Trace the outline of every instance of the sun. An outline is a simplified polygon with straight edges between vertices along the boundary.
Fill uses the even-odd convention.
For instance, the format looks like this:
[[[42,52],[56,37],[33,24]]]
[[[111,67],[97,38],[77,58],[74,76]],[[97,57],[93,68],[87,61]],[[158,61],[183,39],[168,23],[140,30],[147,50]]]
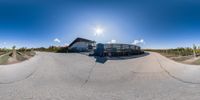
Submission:
[[[98,36],[99,36],[103,34],[104,30],[104,29],[100,27],[96,27],[95,30],[95,34],[93,35]]]

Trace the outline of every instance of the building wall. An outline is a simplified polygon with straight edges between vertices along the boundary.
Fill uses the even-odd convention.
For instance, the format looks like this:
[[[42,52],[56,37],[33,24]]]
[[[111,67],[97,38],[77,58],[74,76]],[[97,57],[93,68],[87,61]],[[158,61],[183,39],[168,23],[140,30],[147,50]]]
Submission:
[[[92,43],[81,41],[82,42],[77,42],[73,44],[70,48],[71,49],[76,49],[78,51],[88,51],[90,49],[88,47],[89,45],[94,46],[94,44]]]

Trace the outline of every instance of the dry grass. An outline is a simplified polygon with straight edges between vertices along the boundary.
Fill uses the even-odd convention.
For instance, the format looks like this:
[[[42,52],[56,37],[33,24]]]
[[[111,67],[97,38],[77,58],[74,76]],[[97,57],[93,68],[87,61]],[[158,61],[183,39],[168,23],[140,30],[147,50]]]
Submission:
[[[196,65],[200,65],[200,57],[194,58],[194,56],[193,55],[185,56],[180,56],[174,55],[163,53],[160,54],[162,55],[177,62],[183,63],[186,64]]]
[[[5,52],[0,52],[0,56],[1,55],[5,54]]]
[[[28,51],[30,52],[17,52],[17,53],[16,57],[18,58],[13,58],[11,57],[12,53],[11,52],[8,54],[3,53],[1,54],[6,54],[1,56],[0,57],[0,64],[11,64],[21,62],[26,60],[34,56],[35,54],[35,52]]]

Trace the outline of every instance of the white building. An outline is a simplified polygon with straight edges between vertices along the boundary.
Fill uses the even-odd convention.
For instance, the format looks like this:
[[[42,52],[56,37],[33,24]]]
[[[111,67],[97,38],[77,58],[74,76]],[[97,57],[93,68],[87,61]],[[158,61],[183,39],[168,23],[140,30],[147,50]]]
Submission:
[[[83,52],[90,51],[94,49],[95,45],[96,42],[94,41],[82,38],[76,38],[69,46],[69,50],[75,52]]]

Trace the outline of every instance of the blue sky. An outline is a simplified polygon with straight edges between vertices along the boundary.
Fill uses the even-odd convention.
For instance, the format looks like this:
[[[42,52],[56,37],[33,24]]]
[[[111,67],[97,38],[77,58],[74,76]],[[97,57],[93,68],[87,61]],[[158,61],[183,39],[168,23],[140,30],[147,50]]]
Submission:
[[[186,47],[190,47],[194,44],[200,45],[200,1],[184,0],[164,0],[166,1],[158,0],[96,0],[52,0],[46,1],[38,0],[32,1],[24,0],[12,1],[7,0],[3,1],[0,1],[0,47],[10,47],[15,44],[18,47],[39,47],[43,46],[47,47],[50,45],[63,45],[68,44],[73,41],[76,37],[82,37],[86,38],[100,42],[106,43],[110,41],[113,41],[121,43],[125,43],[142,42],[141,44],[143,48],[167,48]],[[103,31],[101,35],[94,35],[96,27],[100,27]]]

